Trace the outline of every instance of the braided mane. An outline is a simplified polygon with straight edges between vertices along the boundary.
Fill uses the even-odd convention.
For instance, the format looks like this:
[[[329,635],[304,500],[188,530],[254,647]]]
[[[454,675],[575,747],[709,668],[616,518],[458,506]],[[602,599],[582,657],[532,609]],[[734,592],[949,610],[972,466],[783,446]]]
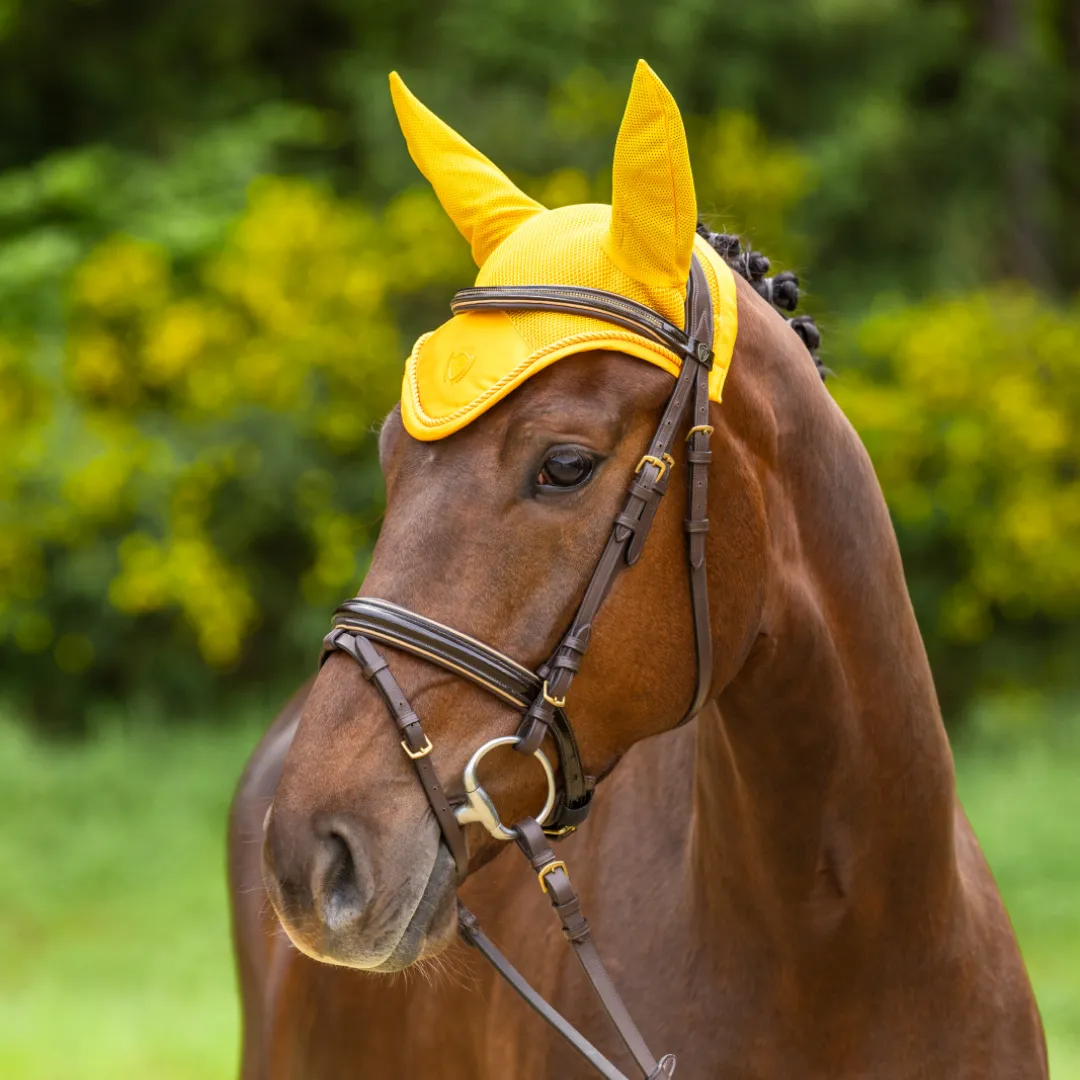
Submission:
[[[732,269],[751,284],[756,292],[781,312],[794,312],[799,302],[799,281],[795,272],[785,271],[770,277],[766,276],[770,268],[770,260],[761,253],[743,248],[740,238],[730,234],[712,232],[704,222],[699,221],[697,231]],[[822,336],[811,316],[805,315],[789,317],[785,314],[784,319],[802,341],[814,362],[821,379],[825,380],[827,370],[817,355]]]

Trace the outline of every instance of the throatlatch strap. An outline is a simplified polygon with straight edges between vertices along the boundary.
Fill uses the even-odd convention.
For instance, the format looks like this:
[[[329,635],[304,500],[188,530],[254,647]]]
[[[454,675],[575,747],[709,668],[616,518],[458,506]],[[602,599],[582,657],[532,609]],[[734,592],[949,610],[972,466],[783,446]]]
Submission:
[[[690,720],[704,705],[711,689],[713,670],[713,656],[706,562],[706,546],[709,523],[707,516],[708,477],[712,458],[710,440],[713,429],[709,422],[710,409],[708,371],[698,367],[695,376],[693,423],[687,437],[688,482],[688,517],[684,524],[688,538],[688,556],[697,663],[697,687],[692,704],[683,721]],[[714,331],[711,298],[706,287],[700,299],[692,276],[687,298],[687,326],[693,336]]]

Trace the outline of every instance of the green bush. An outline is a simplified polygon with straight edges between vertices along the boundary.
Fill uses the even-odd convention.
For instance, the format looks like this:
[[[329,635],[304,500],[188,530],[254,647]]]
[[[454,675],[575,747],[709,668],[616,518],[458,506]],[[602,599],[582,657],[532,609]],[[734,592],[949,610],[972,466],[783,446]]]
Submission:
[[[1075,678],[1076,627],[1080,616],[1080,305],[1059,307],[1018,283],[914,305],[895,305],[870,316],[848,334],[842,376],[833,382],[834,394],[862,436],[873,459],[899,534],[910,586],[935,665],[939,688],[949,704],[960,704],[975,691],[1001,690],[1022,682],[1047,684]]]
[[[197,146],[186,158],[203,223],[190,231],[177,228],[171,199],[145,219],[139,236],[115,232],[90,247],[70,233],[51,279],[64,296],[59,333],[43,334],[29,315],[0,342],[3,424],[0,436],[0,642],[7,647],[6,690],[30,699],[40,718],[55,725],[79,721],[88,703],[119,696],[148,708],[209,707],[224,672],[235,686],[294,680],[309,668],[329,607],[358,586],[370,551],[383,500],[373,430],[398,396],[404,358],[414,335],[444,320],[448,296],[475,276],[466,247],[428,189],[420,184],[378,209],[309,180],[263,176],[249,185],[246,205],[230,219],[224,201],[208,197]],[[751,117],[727,111],[701,129],[699,184],[732,225],[752,215],[764,235],[797,244],[785,218],[807,186],[808,163],[791,148],[769,144]],[[610,175],[568,169],[522,182],[550,206],[609,196]],[[312,118],[285,113],[240,141],[258,146],[310,133]],[[112,173],[93,155],[74,162],[83,201]],[[38,168],[43,176],[65,171],[54,161]],[[97,220],[111,223],[103,191]]]
[[[443,320],[449,294],[473,278],[466,247],[421,182],[381,207],[313,180],[263,175],[292,148],[321,146],[331,137],[324,117],[312,110],[269,105],[234,125],[205,131],[164,164],[92,148],[49,158],[30,169],[0,175],[0,222],[19,226],[0,254],[0,639],[5,693],[27,699],[47,724],[77,724],[94,702],[124,697],[143,710],[216,708],[224,672],[233,688],[292,682],[309,667],[328,608],[363,577],[383,499],[372,431],[397,396],[403,360],[413,336]],[[900,300],[859,321],[832,317],[826,355],[842,376],[830,384],[871,450],[897,525],[912,591],[946,705],[953,711],[982,690],[1066,678],[1080,610],[1080,501],[1076,486],[1080,315],[1017,285],[907,305]],[[822,174],[814,158],[766,134],[751,114],[729,110],[690,121],[700,205],[717,226],[747,232],[779,267],[814,259],[814,237],[796,225]],[[575,117],[618,115],[613,84],[578,72],[564,81],[551,104],[550,125],[571,140]],[[609,197],[610,172],[568,168],[519,181],[549,206]]]
[[[400,328],[423,309],[426,289],[447,292],[467,274],[467,253],[431,194],[406,194],[377,214],[306,181],[265,178],[252,185],[247,206],[218,250],[186,267],[161,245],[117,235],[91,250],[69,280],[64,352],[53,379],[37,370],[29,344],[9,342],[0,353],[4,408],[0,458],[5,514],[0,560],[0,631],[25,655],[14,679],[35,695],[39,710],[61,722],[78,700],[157,687],[159,696],[205,694],[210,684],[202,665],[259,680],[286,666],[295,675],[300,634],[309,660],[318,636],[302,613],[306,604],[320,614],[359,581],[382,503],[373,430],[397,396],[406,344]],[[257,632],[261,647],[243,652]]]

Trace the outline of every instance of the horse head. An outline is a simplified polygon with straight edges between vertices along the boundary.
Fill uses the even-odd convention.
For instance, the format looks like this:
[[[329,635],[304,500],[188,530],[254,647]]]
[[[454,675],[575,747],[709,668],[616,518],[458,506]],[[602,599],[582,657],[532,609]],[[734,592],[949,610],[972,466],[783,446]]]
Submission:
[[[685,136],[676,105],[655,75],[640,63],[616,146],[612,204],[545,210],[425,108],[392,76],[394,100],[411,152],[468,242],[480,268],[475,297],[436,333],[421,338],[408,361],[402,399],[383,424],[379,447],[387,494],[387,512],[360,597],[375,597],[487,644],[531,671],[548,661],[576,615],[627,495],[628,482],[666,486],[665,474],[689,471],[697,444],[685,440],[695,418],[683,416],[666,461],[647,456],[682,366],[670,347],[633,327],[569,310],[483,310],[485,292],[544,285],[622,297],[682,328],[692,266],[707,292],[713,332],[711,370],[701,376],[708,424],[695,424],[712,453],[707,554],[711,632],[703,692],[709,700],[732,679],[753,646],[765,597],[769,540],[762,460],[775,438],[760,386],[738,375],[722,410],[717,406],[729,366],[745,352],[780,351],[798,371],[789,393],[822,392],[799,341],[696,231],[696,206]],[[519,730],[521,709],[424,658],[424,654],[383,646],[393,678],[422,725],[428,749],[404,741],[365,670],[339,651],[329,652],[308,697],[264,831],[264,880],[276,912],[295,945],[317,959],[371,970],[394,971],[443,949],[456,933],[456,888],[466,868],[456,862],[410,759],[423,755],[451,804],[461,803],[463,769],[477,748]],[[680,482],[660,502],[633,571],[612,577],[566,707],[589,788],[611,771],[633,744],[677,726],[694,703],[703,658],[695,653],[694,607],[686,569],[688,496]],[[500,747],[484,760],[479,777],[505,823],[541,814],[549,782],[533,756]],[[465,825],[467,870],[476,870],[501,849],[498,840],[476,824]],[[538,746],[551,762],[561,760],[548,732]],[[747,314],[736,341],[737,312]]]

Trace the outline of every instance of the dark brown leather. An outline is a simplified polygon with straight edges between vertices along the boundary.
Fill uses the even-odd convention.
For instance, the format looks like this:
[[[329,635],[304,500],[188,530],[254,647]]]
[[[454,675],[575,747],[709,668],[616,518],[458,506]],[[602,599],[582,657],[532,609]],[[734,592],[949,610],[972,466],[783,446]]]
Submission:
[[[589,935],[588,923],[581,909],[580,899],[573,887],[565,865],[555,857],[542,830],[532,818],[526,818],[517,824],[518,844],[541,879],[541,885],[560,919],[564,936],[571,945],[600,1001],[627,1048],[646,1077],[656,1075],[658,1066],[617,991]]]
[[[450,304],[453,314],[482,309],[546,311],[583,315],[603,320],[632,330],[681,355],[685,355],[687,344],[687,332],[680,329],[653,310],[628,298],[587,287],[565,286],[499,286],[458,290]],[[698,340],[711,343],[712,338],[698,338]]]
[[[685,359],[659,425],[629,491],[627,502],[614,520],[612,532],[569,629],[545,667],[547,697],[541,692],[529,707],[518,733],[522,740],[515,748],[522,753],[532,753],[554,721],[554,707],[548,699],[565,700],[589,641],[593,621],[624,563],[632,566],[642,551],[660,499],[666,490],[675,463],[671,451],[690,404],[694,400],[694,443],[687,452],[699,458],[689,466],[690,495],[689,542],[690,577],[698,667],[697,690],[682,723],[695,715],[707,699],[712,677],[712,651],[707,586],[704,563],[709,431],[705,430],[709,414],[708,378],[712,363],[713,317],[711,297],[702,265],[694,256],[687,291],[687,326],[691,331],[682,348]],[[669,462],[663,469],[654,461]]]
[[[349,653],[385,698],[463,880],[468,866],[466,842],[429,760],[431,747],[413,710],[368,636],[373,636],[458,673],[514,705],[528,707],[518,731],[517,751],[532,754],[548,731],[556,741],[560,764],[562,817],[556,818],[556,833],[568,831],[585,817],[591,797],[572,730],[562,708],[589,644],[593,621],[622,567],[638,560],[676,463],[672,450],[689,412],[693,419],[687,438],[688,516],[685,522],[697,658],[697,687],[683,723],[703,707],[711,688],[713,665],[706,573],[707,481],[711,458],[708,381],[712,364],[713,312],[706,276],[695,255],[687,288],[685,332],[633,301],[595,290],[545,286],[463,290],[455,296],[452,309],[555,310],[585,314],[634,329],[684,356],[680,373],[647,452],[636,469],[624,507],[613,519],[612,531],[569,628],[547,663],[535,675],[485,644],[388,602],[361,598],[342,605],[335,614],[334,628],[324,640],[323,661],[334,649]],[[580,963],[624,1043],[647,1080],[672,1076],[676,1064],[672,1055],[654,1059],[620,997],[591,940],[588,925],[564,864],[556,859],[540,826],[531,818],[516,825],[518,843],[533,865]],[[510,985],[604,1076],[614,1080],[627,1079],[550,1006],[522,978],[482,932],[470,912],[459,909],[462,937],[480,949]]]
[[[567,1041],[605,1080],[628,1080],[627,1076],[605,1058],[601,1052],[535,991],[481,929],[474,915],[459,902],[458,912],[460,933],[467,943],[478,949],[516,993]]]
[[[696,368],[693,417],[686,455],[689,474],[688,517],[684,523],[688,538],[688,556],[697,663],[697,691],[683,722],[697,714],[707,701],[712,684],[713,658],[706,564],[708,475],[712,457],[708,372],[703,366]],[[712,341],[714,322],[711,301],[706,282],[696,281],[692,274],[687,299],[687,327],[696,339]],[[699,303],[696,293],[701,288],[706,300]]]
[[[360,597],[345,602],[334,612],[333,628],[358,633],[411,653],[469,680],[522,711],[542,691],[542,678],[497,650],[465,634],[384,600]],[[561,835],[578,825],[587,816],[594,786],[593,779],[585,775],[573,729],[563,710],[555,709],[550,730],[558,754],[560,786],[555,807],[545,829],[553,835]]]
[[[464,881],[468,871],[467,845],[463,831],[455,818],[453,809],[439,781],[431,761],[431,744],[423,731],[418,717],[391,673],[385,660],[366,637],[344,630],[333,630],[324,641],[323,663],[332,650],[344,651],[358,662],[365,678],[372,681],[383,697],[397,726],[404,737],[403,746],[411,758],[445,840],[455,860],[459,881]]]

